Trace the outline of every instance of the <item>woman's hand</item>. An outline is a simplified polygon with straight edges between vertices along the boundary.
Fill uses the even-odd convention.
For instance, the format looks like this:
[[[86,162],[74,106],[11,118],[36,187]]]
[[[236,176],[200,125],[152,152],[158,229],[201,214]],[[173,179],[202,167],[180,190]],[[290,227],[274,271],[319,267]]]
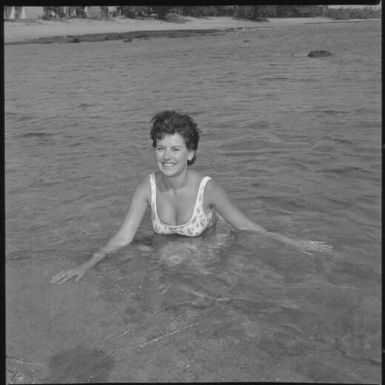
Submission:
[[[54,283],[61,284],[74,277],[76,282],[80,280],[87,271],[88,270],[87,266],[83,265],[79,265],[81,266],[64,271],[59,272],[59,273],[52,277],[50,283]]]
[[[322,241],[311,241],[305,240],[303,241],[294,241],[293,245],[294,245],[298,248],[303,252],[309,254],[308,251],[315,251],[324,252],[328,253],[333,251],[333,247]]]

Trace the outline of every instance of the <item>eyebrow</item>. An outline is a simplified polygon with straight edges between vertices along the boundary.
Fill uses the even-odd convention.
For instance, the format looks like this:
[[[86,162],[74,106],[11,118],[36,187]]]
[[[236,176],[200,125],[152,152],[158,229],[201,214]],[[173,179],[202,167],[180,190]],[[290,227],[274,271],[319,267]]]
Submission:
[[[169,147],[174,148],[180,148],[183,146],[179,145],[172,145]],[[157,144],[157,147],[167,147],[165,145]]]

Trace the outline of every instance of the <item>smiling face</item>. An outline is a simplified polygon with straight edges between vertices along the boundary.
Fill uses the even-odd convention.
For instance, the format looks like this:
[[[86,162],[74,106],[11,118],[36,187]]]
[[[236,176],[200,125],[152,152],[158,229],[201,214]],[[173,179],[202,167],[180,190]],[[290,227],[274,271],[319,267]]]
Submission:
[[[164,175],[169,176],[174,176],[179,174],[184,171],[187,167],[187,161],[191,161],[194,156],[194,150],[188,150],[184,138],[180,134],[176,133],[174,134],[168,134],[163,137],[163,139],[158,139],[155,149],[156,158],[158,165],[159,169]]]

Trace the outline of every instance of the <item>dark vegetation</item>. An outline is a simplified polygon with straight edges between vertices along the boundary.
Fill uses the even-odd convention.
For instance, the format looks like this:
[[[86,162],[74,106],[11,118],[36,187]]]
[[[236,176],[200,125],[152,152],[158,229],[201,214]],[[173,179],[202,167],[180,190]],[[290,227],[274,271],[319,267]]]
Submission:
[[[327,17],[338,20],[353,19],[381,18],[381,9],[375,9],[370,7],[360,8],[330,8],[326,6],[319,5],[301,6],[286,6],[282,5],[260,6],[253,5],[243,6],[219,5],[221,6],[181,6],[177,7],[159,6],[117,6],[113,15],[109,13],[107,7],[101,7],[100,17],[123,16],[130,18],[157,18],[162,20],[166,20],[172,15],[182,16],[203,17],[228,16],[253,20],[262,20],[268,18],[312,17]],[[74,7],[44,7],[45,14],[43,18],[47,19],[54,18],[83,17],[87,17],[85,7],[81,6]]]
[[[381,9],[375,9],[368,7],[359,9],[357,8],[338,8],[328,9],[327,17],[337,20],[358,19],[362,19],[381,18]]]

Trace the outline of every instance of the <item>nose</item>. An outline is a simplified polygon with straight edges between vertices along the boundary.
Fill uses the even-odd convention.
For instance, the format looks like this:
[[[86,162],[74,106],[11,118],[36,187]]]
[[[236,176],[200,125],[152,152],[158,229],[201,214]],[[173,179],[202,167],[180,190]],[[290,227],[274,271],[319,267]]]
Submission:
[[[171,157],[171,150],[167,149],[164,151],[163,157],[165,160],[169,160]]]

